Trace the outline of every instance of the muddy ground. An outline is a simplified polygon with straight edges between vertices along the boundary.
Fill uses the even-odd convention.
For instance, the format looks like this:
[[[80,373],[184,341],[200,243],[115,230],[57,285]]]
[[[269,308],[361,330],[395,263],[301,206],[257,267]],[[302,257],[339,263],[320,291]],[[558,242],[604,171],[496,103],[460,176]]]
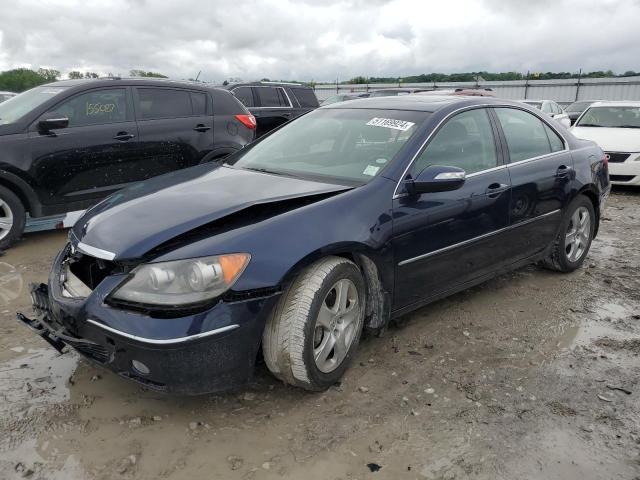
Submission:
[[[281,385],[260,368],[253,384],[230,394],[192,398],[172,398],[149,392],[95,367],[71,352],[60,355],[14,320],[15,310],[29,310],[28,282],[45,280],[53,256],[66,240],[64,231],[30,235],[0,258],[0,479],[262,479],[285,478],[324,479],[412,478],[427,479],[639,479],[640,470],[640,191],[614,191],[598,236],[582,269],[566,276],[531,266],[407,315],[382,338],[366,338],[342,384],[316,395]]]

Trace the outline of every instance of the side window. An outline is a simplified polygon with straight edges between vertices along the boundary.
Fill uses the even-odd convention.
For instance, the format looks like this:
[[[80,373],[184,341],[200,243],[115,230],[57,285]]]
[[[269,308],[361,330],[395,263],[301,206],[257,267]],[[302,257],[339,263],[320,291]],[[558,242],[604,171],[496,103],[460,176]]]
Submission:
[[[314,92],[311,88],[292,87],[291,89],[298,101],[301,107],[312,107],[314,108],[319,106],[318,101]]]
[[[535,116],[525,111],[511,108],[496,108],[495,110],[505,135],[510,155],[510,162],[514,162],[545,155],[551,153],[551,149],[544,123]]]
[[[279,107],[281,108],[290,107],[288,100],[287,100],[283,89],[279,87],[258,87],[257,90],[260,100],[260,107]]]
[[[467,175],[497,166],[497,157],[493,133],[486,109],[475,109],[458,114],[448,121],[437,133],[417,159],[414,165],[414,176],[430,165],[454,166],[464,169]]]
[[[247,107],[254,107],[254,100],[252,91],[252,87],[238,87],[234,89],[233,88],[232,92],[238,99],[242,103]]]
[[[205,93],[199,92],[191,92],[191,98],[193,110],[193,114],[198,116],[202,116],[206,115],[207,111],[206,104],[207,106],[207,97]]]
[[[545,130],[547,134],[550,144],[552,152],[556,152],[559,151],[564,150],[564,142],[548,125],[544,124]]]
[[[127,116],[126,111],[127,107],[126,96],[126,91],[123,87],[119,89],[93,90],[76,96],[55,107],[53,111],[58,115],[69,118],[69,127],[114,123],[122,122],[126,121]]]
[[[541,111],[548,114],[552,113],[552,111],[551,104],[548,102],[543,102],[541,107]]]
[[[160,88],[137,88],[138,96],[137,114],[138,118],[145,120],[150,119],[175,118],[189,116],[193,115],[190,94],[188,91],[183,90]]]

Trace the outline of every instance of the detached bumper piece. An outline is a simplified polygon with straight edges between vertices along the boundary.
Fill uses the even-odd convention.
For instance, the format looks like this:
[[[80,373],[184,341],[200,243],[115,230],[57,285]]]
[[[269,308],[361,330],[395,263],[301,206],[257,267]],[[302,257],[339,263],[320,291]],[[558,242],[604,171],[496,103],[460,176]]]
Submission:
[[[36,318],[30,318],[19,312],[16,315],[17,320],[26,325],[59,352],[62,353],[66,345],[70,346],[94,360],[103,364],[109,360],[110,354],[105,347],[86,339],[77,337],[67,331],[64,327],[53,322],[51,312],[48,295],[48,288],[46,284],[31,285],[31,297]]]

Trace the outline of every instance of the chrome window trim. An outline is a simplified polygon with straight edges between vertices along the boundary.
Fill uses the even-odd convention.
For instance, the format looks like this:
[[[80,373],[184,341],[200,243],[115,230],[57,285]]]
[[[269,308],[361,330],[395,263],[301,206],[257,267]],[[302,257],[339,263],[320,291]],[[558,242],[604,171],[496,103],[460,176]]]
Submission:
[[[466,110],[477,108],[510,108],[527,112],[537,118],[554,131],[562,140],[564,149],[556,152],[551,152],[542,156],[534,157],[494,167],[467,175],[467,178],[483,173],[499,169],[505,167],[543,158],[565,152],[570,151],[568,142],[564,136],[552,125],[543,118],[535,113],[523,107],[516,105],[494,104],[478,104],[470,106],[462,107],[451,112],[434,127],[425,140],[419,147],[402,174],[396,185],[392,199],[406,197],[407,193],[398,194],[398,189],[408,171],[414,163],[418,156],[441,126],[444,123],[457,114]]]
[[[87,322],[109,332],[138,342],[156,345],[169,345],[183,343],[199,339],[234,330],[240,327],[238,324],[233,324],[206,332],[183,337],[164,339],[153,339],[134,335],[126,333],[103,324],[92,319],[87,319]]]
[[[460,242],[414,257],[402,261],[398,263],[398,266],[402,266],[454,249],[504,232],[533,222],[538,220],[561,212],[560,208],[555,210],[551,211],[509,226]]]
[[[88,245],[82,242],[79,242],[76,248],[81,252],[94,257],[110,261],[114,260],[116,255],[115,253],[102,249]]]

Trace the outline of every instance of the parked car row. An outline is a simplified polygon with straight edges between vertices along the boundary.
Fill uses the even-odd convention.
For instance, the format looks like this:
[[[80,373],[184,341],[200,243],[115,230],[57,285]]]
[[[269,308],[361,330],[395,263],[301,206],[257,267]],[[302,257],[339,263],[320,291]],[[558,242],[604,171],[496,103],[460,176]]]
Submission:
[[[0,91],[0,103],[1,103],[14,97],[18,94],[15,93],[6,91]]]

